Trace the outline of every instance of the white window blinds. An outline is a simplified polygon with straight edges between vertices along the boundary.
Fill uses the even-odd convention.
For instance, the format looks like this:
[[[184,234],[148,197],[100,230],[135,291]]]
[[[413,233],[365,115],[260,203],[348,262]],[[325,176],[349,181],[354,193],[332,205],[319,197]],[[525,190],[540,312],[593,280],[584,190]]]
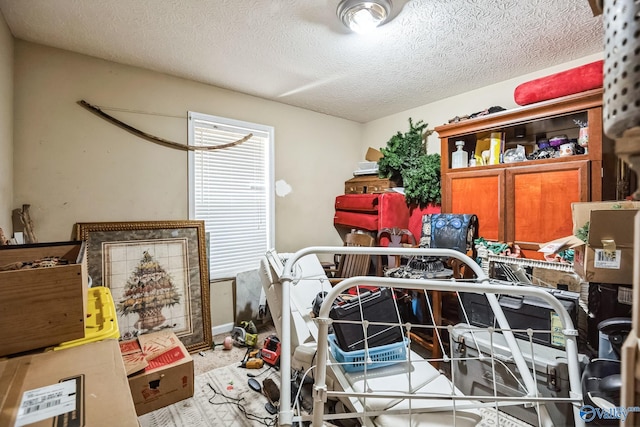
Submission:
[[[273,163],[272,159],[273,127],[237,121],[193,112],[189,112],[189,144],[196,146],[213,146],[227,144],[238,140],[250,133],[254,136],[242,143],[228,148],[213,150],[197,150],[189,152],[190,198],[190,218],[205,221],[205,229],[209,234],[210,278],[217,279],[234,277],[237,273],[258,268],[260,257],[274,245],[272,241],[274,225],[273,213],[272,174]]]

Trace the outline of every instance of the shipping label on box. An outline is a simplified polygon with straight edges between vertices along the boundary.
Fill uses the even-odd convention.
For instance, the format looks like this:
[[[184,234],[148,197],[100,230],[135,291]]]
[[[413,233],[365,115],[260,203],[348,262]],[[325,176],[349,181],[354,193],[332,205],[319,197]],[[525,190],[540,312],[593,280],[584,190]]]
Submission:
[[[130,427],[138,427],[138,422],[123,365],[120,360],[117,341],[109,339],[57,351],[51,351],[6,359],[0,362],[0,406],[0,425],[47,427],[76,426],[109,427],[114,425]]]
[[[15,425],[17,427],[30,424],[67,413],[76,411],[76,401],[75,396],[82,391],[76,389],[76,381],[62,381],[64,382],[49,385],[35,389],[25,391],[22,396]]]
[[[618,270],[621,269],[621,265],[622,251],[614,249],[603,249],[596,248],[594,251],[594,257],[593,261],[594,268],[605,269],[614,269]]]

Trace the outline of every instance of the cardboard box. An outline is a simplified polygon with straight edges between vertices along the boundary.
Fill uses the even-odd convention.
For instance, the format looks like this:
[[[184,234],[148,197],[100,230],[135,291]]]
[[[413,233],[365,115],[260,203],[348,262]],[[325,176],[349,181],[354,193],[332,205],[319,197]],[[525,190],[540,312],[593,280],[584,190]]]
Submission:
[[[127,376],[138,373],[149,365],[137,339],[125,341],[120,341],[120,350],[124,363]]]
[[[138,352],[132,342],[121,342],[121,349],[126,365],[132,366],[136,363],[140,363],[140,356],[144,356],[147,365],[142,372],[136,373],[129,377],[129,385],[137,414],[142,415],[155,410],[193,396],[194,390],[194,373],[193,360],[188,351],[173,332],[169,331],[155,332],[138,336],[139,350]]]
[[[116,340],[106,340],[58,351],[52,351],[0,360],[0,426],[19,426],[26,425],[38,427],[87,426],[98,427],[105,426],[138,427],[138,422]]]
[[[579,229],[583,227],[590,219],[591,212],[597,210],[613,210],[630,209],[635,210],[640,209],[640,201],[605,201],[603,202],[578,202],[572,203],[573,234],[575,235]]]
[[[618,210],[595,210],[590,212],[590,219],[588,244],[576,247],[574,258],[574,270],[586,281],[591,282],[629,285],[633,283],[633,258],[634,220],[638,211],[631,209],[622,209]]]
[[[0,247],[0,284],[0,313],[2,313],[2,326],[0,330],[0,356],[18,353],[55,345],[84,337],[88,282],[86,255],[83,242],[60,242],[54,243],[8,246]],[[4,270],[17,263],[32,262],[48,257],[62,257],[70,264],[37,268]]]
[[[546,268],[533,267],[531,280],[534,285],[544,287],[548,287],[580,293],[582,290],[582,280],[573,272],[560,271]]]
[[[545,256],[550,255],[556,254],[562,251],[575,248],[584,244],[584,242],[575,236],[567,236],[544,243],[540,244],[538,252],[545,254]]]
[[[365,158],[367,161],[378,162],[383,156],[382,152],[379,150],[369,147],[366,153]]]

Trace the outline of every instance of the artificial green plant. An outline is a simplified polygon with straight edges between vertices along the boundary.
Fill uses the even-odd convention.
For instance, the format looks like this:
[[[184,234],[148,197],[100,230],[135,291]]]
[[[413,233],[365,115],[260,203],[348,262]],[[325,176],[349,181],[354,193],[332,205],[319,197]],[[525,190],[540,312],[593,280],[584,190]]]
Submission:
[[[434,131],[426,129],[428,125],[421,120],[414,125],[413,121],[409,117],[409,131],[403,134],[399,131],[387,141],[387,146],[381,149],[383,156],[378,162],[379,177],[390,179],[400,185],[404,186],[405,197],[408,205],[415,204],[423,207],[429,204],[441,204],[441,179],[440,154],[428,154],[427,149],[426,138]]]

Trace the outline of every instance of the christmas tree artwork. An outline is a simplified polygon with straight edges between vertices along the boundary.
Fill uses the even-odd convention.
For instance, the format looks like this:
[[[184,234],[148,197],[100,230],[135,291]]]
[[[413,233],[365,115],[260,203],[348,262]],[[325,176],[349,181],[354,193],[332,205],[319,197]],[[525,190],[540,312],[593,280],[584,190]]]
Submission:
[[[180,303],[180,296],[170,274],[145,250],[142,258],[129,277],[125,285],[123,298],[118,304],[118,309],[120,313],[127,316],[133,313],[138,313],[139,319],[135,324],[135,328],[139,330],[149,330],[161,325],[166,320],[162,313],[162,308]]]

